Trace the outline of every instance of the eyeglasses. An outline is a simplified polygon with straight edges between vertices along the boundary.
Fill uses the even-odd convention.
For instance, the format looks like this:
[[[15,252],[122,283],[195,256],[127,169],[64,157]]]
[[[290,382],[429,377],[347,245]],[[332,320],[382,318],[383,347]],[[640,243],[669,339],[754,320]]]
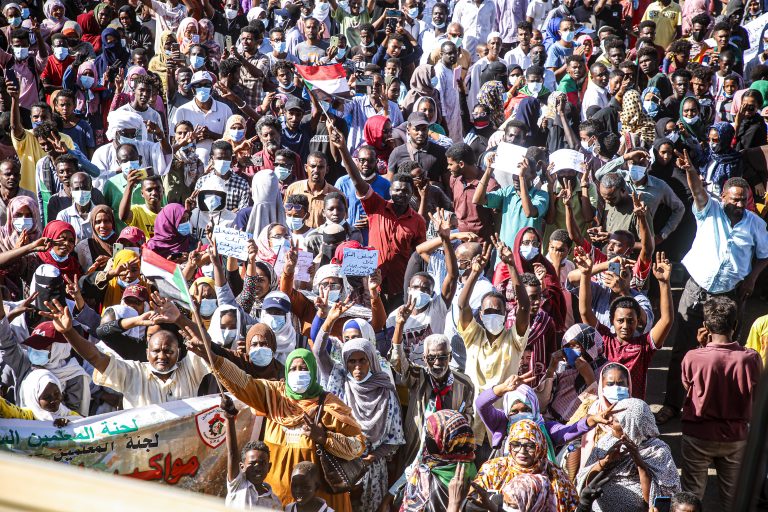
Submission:
[[[521,246],[525,246],[540,247],[541,245],[542,244],[538,241],[534,240],[525,240],[521,241]]]
[[[440,355],[438,356],[431,355],[424,357],[427,362],[427,363],[432,364],[436,362],[437,361],[444,362],[448,360],[449,359],[449,355]]]
[[[303,206],[299,204],[291,203],[285,203],[283,208],[287,211],[299,211],[303,209]]]
[[[287,234],[283,235],[277,234],[275,235],[269,236],[269,239],[281,240],[286,239],[290,239],[290,235]]]
[[[509,443],[510,450],[515,452],[520,451],[521,448],[528,452],[535,452],[537,445],[534,443],[529,442],[523,443],[514,441]]]

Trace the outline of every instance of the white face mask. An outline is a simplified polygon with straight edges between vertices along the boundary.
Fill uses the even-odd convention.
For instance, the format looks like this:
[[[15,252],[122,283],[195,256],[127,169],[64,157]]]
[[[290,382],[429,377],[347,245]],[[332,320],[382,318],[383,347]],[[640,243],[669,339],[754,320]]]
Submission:
[[[666,136],[671,142],[675,143],[679,138],[679,132],[675,131],[672,132]]]
[[[431,299],[431,295],[428,294],[419,290],[415,290],[411,289],[413,290],[409,290],[409,295],[415,302],[415,309],[421,309],[428,305]]]
[[[529,82],[527,85],[529,91],[534,94],[538,94],[542,89],[543,87],[543,83],[541,82]]]
[[[692,124],[696,123],[699,119],[699,116],[697,115],[692,118],[688,118],[684,116],[681,118],[688,124]]]
[[[19,218],[14,218],[12,222],[15,230],[19,233],[21,233],[25,230],[30,231],[34,225],[33,218],[25,217],[21,217]]]
[[[631,180],[635,182],[642,180],[646,173],[646,167],[638,165],[632,164],[629,168],[629,175]]]
[[[260,367],[264,367],[268,365],[273,359],[274,354],[273,354],[272,350],[268,347],[253,346],[250,350],[249,355],[251,362],[255,365]]]
[[[208,195],[203,198],[203,202],[205,205],[208,211],[215,211],[222,205],[222,198],[216,195]]]
[[[152,368],[152,372],[156,374],[163,375],[167,375],[178,369],[178,364],[174,364],[170,369],[166,370],[159,370],[153,366]]]
[[[503,315],[497,314],[481,314],[481,319],[483,324],[488,331],[492,334],[497,335],[502,332],[504,328],[505,318]]]
[[[72,190],[72,200],[80,206],[84,206],[90,203],[91,199],[91,190]]]
[[[304,393],[309,387],[311,383],[311,375],[309,371],[296,370],[298,371],[290,371],[287,377],[288,385],[292,391],[298,394]]]

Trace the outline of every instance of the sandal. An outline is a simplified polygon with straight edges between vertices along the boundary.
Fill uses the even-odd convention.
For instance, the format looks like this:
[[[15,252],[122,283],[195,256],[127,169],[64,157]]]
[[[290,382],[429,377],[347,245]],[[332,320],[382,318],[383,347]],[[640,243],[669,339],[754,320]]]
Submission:
[[[679,415],[679,411],[675,411],[672,407],[665,405],[658,411],[654,414],[656,425],[662,425],[666,423]]]

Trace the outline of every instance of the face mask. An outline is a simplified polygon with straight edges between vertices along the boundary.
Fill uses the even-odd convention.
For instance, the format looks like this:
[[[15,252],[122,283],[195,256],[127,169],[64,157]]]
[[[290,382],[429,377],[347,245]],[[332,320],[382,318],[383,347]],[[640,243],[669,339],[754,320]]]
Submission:
[[[121,144],[130,144],[136,146],[138,146],[138,140],[135,138],[131,138],[123,136],[118,136],[118,142]]]
[[[529,245],[522,245],[520,248],[520,253],[523,258],[527,260],[531,260],[539,254],[539,248]]]
[[[675,143],[679,138],[679,132],[675,131],[672,132],[666,136],[671,142]]]
[[[260,367],[264,367],[270,364],[273,358],[273,351],[268,347],[253,346],[249,353],[249,358],[253,364]]]
[[[38,350],[28,346],[27,351],[28,357],[31,364],[37,366],[43,366],[49,362],[49,352],[46,350]]]
[[[690,125],[694,124],[695,123],[699,120],[699,116],[697,115],[692,118],[688,118],[684,116],[682,118],[684,122]]]
[[[118,277],[117,281],[120,287],[122,288],[126,288],[129,286],[139,283],[139,279],[137,278],[130,282],[123,281],[123,280]]]
[[[209,299],[207,298],[200,301],[200,314],[206,318],[210,318],[213,314],[217,307],[217,299]]]
[[[54,47],[53,49],[53,53],[56,59],[60,61],[62,61],[67,58],[67,57],[69,53],[69,49],[66,47]]]
[[[52,249],[49,253],[53,259],[57,262],[62,263],[66,261],[68,259],[68,255],[62,256],[57,255]]]
[[[199,101],[203,103],[207,102],[211,96],[211,87],[200,87],[195,89],[195,98]]]
[[[81,75],[79,79],[81,86],[85,89],[89,89],[93,86],[95,82],[95,78],[85,75]]]
[[[421,309],[428,305],[431,299],[431,295],[421,291],[415,290],[409,290],[409,295],[415,302],[415,309]]]
[[[563,353],[565,356],[569,367],[574,368],[576,359],[581,356],[581,349],[573,349],[569,347],[565,347],[567,348],[563,348]]]
[[[299,217],[290,216],[286,216],[286,222],[291,231],[295,231],[299,230],[303,227],[304,223],[303,219]]]
[[[587,141],[581,140],[580,144],[581,144],[582,149],[586,150],[584,151],[589,151],[591,150],[591,146]]]
[[[115,233],[114,229],[113,231],[112,229],[109,234],[105,236],[100,235],[97,233],[95,233],[97,237],[103,241],[106,241],[110,239]]]
[[[214,195],[208,195],[203,198],[203,202],[206,207],[208,211],[216,211],[221,206],[222,202],[221,197]]]
[[[132,170],[138,169],[140,164],[139,165],[139,161],[127,161],[129,162],[124,162],[120,164],[122,172],[126,174],[127,174]],[[123,139],[123,137],[120,137],[120,139]],[[121,145],[123,143],[125,143],[121,141]]]
[[[348,1],[341,1],[337,2],[338,7],[340,8],[347,13],[350,13],[350,9]]]
[[[328,298],[328,302],[332,304],[336,303],[340,300],[341,290],[330,290],[329,293]]]
[[[292,171],[290,168],[283,166],[276,166],[275,169],[275,173],[280,181],[284,181],[286,179],[290,176]]]
[[[30,11],[29,9],[25,7],[26,8],[22,8],[21,13],[22,18],[24,19],[28,19],[30,15]]]
[[[434,89],[435,88],[438,86],[439,82],[439,78],[436,76],[435,76],[431,78],[431,85]]]
[[[34,224],[33,218],[24,217],[20,218],[13,218],[13,224],[14,228],[19,234],[25,230],[30,231]]]
[[[224,175],[228,174],[231,169],[231,160],[219,160],[215,159],[213,162],[213,167],[219,175]]]
[[[153,367],[152,368],[152,372],[159,375],[167,375],[173,372],[178,369],[178,364],[174,364],[170,369],[166,370],[159,370]]]
[[[418,7],[414,7],[409,9],[408,10],[408,16],[412,18],[417,18],[418,14]]]
[[[659,110],[659,105],[654,102],[650,100],[644,100],[643,103],[643,108],[646,112],[646,113],[652,117],[654,117],[658,114]]]
[[[522,420],[526,420],[535,421],[533,414],[528,412],[524,412],[518,413],[509,416],[509,425],[513,424]]]
[[[91,199],[91,190],[72,190],[72,198],[74,202],[81,206],[84,206],[90,203]]]
[[[497,335],[503,331],[504,327],[505,319],[503,315],[497,314],[481,314],[482,322],[487,331],[488,331],[493,335]]]
[[[735,94],[731,93],[729,93],[723,92],[724,98],[729,99],[733,98]]]
[[[529,92],[537,96],[542,89],[543,85],[543,83],[539,82],[530,82],[527,84],[528,88]]]
[[[372,40],[370,43],[363,45],[367,48],[371,48],[374,47],[374,43]]]
[[[201,267],[201,271],[205,277],[212,278],[214,274],[214,269],[213,264],[209,264]]]
[[[337,51],[336,59],[343,59],[346,54],[347,48],[338,48]]]
[[[285,326],[286,322],[286,315],[272,315],[268,313],[263,312],[260,320],[271,328],[275,332],[279,331]]]
[[[603,395],[609,403],[613,404],[621,400],[626,399],[630,397],[630,395],[628,387],[615,385],[610,386],[605,386],[603,389]]]
[[[14,27],[18,27],[20,26],[22,22],[22,18],[20,17],[15,17],[11,18],[7,18],[10,25]]]
[[[233,19],[237,16],[238,12],[237,10],[233,9],[225,8],[224,10],[225,16],[228,20],[232,20]]]
[[[178,233],[183,236],[187,236],[191,234],[191,226],[189,222],[185,222],[178,225],[177,229]]]
[[[245,134],[245,130],[241,129],[230,129],[229,132],[230,138],[232,138],[235,142],[239,142],[243,139]]]
[[[205,63],[205,59],[204,57],[199,55],[195,55],[195,56],[190,57],[190,63],[193,69],[199,69],[203,67]]]
[[[281,252],[286,252],[290,247],[290,242],[286,239],[280,239],[280,241],[275,241],[271,242],[271,247],[274,253],[278,254]]]
[[[223,340],[226,345],[230,345],[235,341],[237,333],[237,329],[222,329],[222,336]]]
[[[450,40],[455,44],[457,48],[461,48],[462,42],[462,37],[451,37]]]
[[[284,40],[279,42],[272,42],[273,51],[274,50],[279,53],[285,53],[287,48],[287,44]]]
[[[704,37],[704,33],[700,31],[695,31],[690,33],[693,39],[697,42],[699,42],[703,41]]]
[[[631,180],[636,182],[642,180],[645,175],[646,171],[646,167],[633,164],[629,166],[629,175]]]
[[[479,117],[474,119],[473,124],[474,125],[476,129],[483,129],[489,126],[490,122],[488,118],[489,117],[482,116],[484,117]]]
[[[196,34],[195,34],[191,36],[191,42],[195,44],[199,44],[200,42],[200,36]]]
[[[311,375],[309,371],[290,371],[287,377],[287,383],[293,392],[300,394],[304,393],[309,387],[311,383]]]
[[[440,23],[439,24],[433,21],[433,26],[438,29],[443,29],[446,25],[447,24],[446,22]]]
[[[709,146],[712,152],[715,153],[718,151],[719,143],[717,143],[709,142]]]
[[[561,32],[562,39],[567,42],[571,42],[574,40],[575,36],[575,32],[571,31],[563,31],[565,32]]]
[[[18,47],[14,46],[13,48],[14,58],[17,60],[24,60],[28,58],[29,53],[29,49],[26,47]]]

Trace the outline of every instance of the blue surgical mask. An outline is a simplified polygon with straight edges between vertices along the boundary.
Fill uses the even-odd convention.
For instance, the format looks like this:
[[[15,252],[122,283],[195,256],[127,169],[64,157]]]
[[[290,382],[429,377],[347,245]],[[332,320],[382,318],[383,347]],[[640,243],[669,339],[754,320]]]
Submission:
[[[432,297],[431,295],[426,293],[419,290],[409,290],[408,294],[415,302],[415,309],[422,309],[428,305]]]
[[[121,144],[129,144],[138,147],[138,143],[139,141],[135,138],[131,138],[123,136],[118,136],[118,142]]]
[[[8,21],[10,25],[16,28],[20,26],[22,22],[22,18],[20,17],[13,17],[11,18],[7,18]]]
[[[452,42],[455,44],[457,48],[461,48],[463,40],[462,37],[450,37],[451,42]]]
[[[338,48],[337,50],[336,59],[343,59],[346,54],[347,48]]]
[[[28,19],[30,15],[30,11],[29,8],[25,8],[27,7],[21,9],[21,15],[23,19]]]
[[[205,62],[205,57],[204,57],[200,55],[190,56],[190,63],[193,69],[197,70],[202,68],[204,66]]]
[[[191,234],[191,226],[189,222],[184,222],[178,225],[177,229],[178,233],[183,236],[187,236]]]
[[[50,354],[48,350],[39,350],[28,346],[27,351],[28,357],[31,364],[37,366],[42,366],[46,365],[49,361]]]
[[[54,47],[53,50],[54,57],[58,60],[61,61],[65,60],[69,54],[69,49],[66,47]]]
[[[526,260],[530,260],[536,257],[539,253],[539,248],[531,245],[520,245],[520,253],[522,257]]]
[[[223,176],[229,173],[231,169],[231,160],[223,160],[213,159],[213,167],[219,175]]]
[[[95,82],[95,78],[87,75],[81,75],[79,78],[80,84],[83,88],[87,90],[91,88],[94,84]]]
[[[417,18],[419,10],[418,7],[415,7],[408,9],[408,16],[415,19],[416,18]]]
[[[130,282],[128,282],[124,281],[118,277],[117,281],[119,286],[124,289],[128,287],[129,286],[134,285],[139,283],[139,279],[137,278]]]
[[[260,321],[264,323],[268,326],[275,332],[279,331],[285,326],[286,322],[286,315],[273,315],[266,312],[263,312],[261,316]]]
[[[249,352],[249,357],[252,363],[257,366],[261,367],[265,367],[271,363],[274,357],[273,351],[268,347],[252,346]]]
[[[621,400],[626,399],[630,397],[629,388],[625,386],[613,385],[603,387],[603,395],[609,403],[613,404]]]
[[[431,79],[431,85],[433,88],[437,87],[439,83],[439,79],[437,76],[433,76]]]
[[[225,329],[220,330],[222,331],[222,337],[225,345],[229,346],[234,342],[237,336],[237,329]]]
[[[217,300],[213,299],[205,298],[200,301],[200,313],[203,317],[210,318],[213,314],[217,307]]]
[[[106,236],[102,236],[97,233],[95,233],[97,237],[103,241],[106,241],[110,239],[115,233],[115,231],[113,230]]]
[[[643,108],[649,116],[654,117],[659,113],[659,105],[654,102],[650,100],[644,100],[643,103]]]
[[[433,21],[433,25],[435,28],[442,29],[446,27],[447,23],[445,22],[438,24]]]
[[[300,217],[286,216],[286,223],[291,231],[296,231],[302,228],[304,224],[304,219]]]
[[[666,139],[667,137],[671,142],[676,143],[679,138],[680,135],[678,131],[674,131],[666,135]]]
[[[244,138],[245,134],[245,130],[243,129],[230,129],[229,132],[231,138],[236,142],[240,142]]]
[[[122,172],[127,175],[131,170],[139,169],[140,164],[138,160],[132,161],[122,162],[120,165]],[[119,137],[121,145],[123,142],[121,141],[126,139],[123,136]],[[128,139],[131,140],[136,140],[134,139]]]
[[[195,90],[195,95],[196,99],[203,103],[207,102],[211,96],[211,87],[196,87]]]
[[[91,202],[91,190],[72,190],[72,201],[81,206],[85,206]]]
[[[29,48],[27,47],[22,47],[12,46],[13,50],[14,58],[17,60],[24,60],[28,58],[29,54]]]
[[[61,256],[60,256],[53,251],[55,250],[50,250],[49,253],[54,260],[59,263],[63,263],[64,262],[68,259],[69,255]]]
[[[581,356],[581,349],[575,349],[568,347],[562,349],[569,367],[574,368],[576,359]]]
[[[561,32],[562,39],[567,42],[571,42],[574,40],[575,36],[575,31],[565,31]]]
[[[290,168],[283,166],[276,166],[274,171],[276,175],[280,181],[284,181],[286,179],[290,176],[292,172],[291,168]]]
[[[522,420],[528,420],[536,422],[536,420],[532,413],[528,412],[517,413],[509,416],[509,426]]]
[[[272,41],[271,44],[273,48],[273,50],[278,52],[279,53],[285,53],[287,48],[287,43],[284,41],[276,42]]]
[[[638,165],[632,164],[629,167],[629,176],[632,181],[637,182],[641,181],[645,177],[646,171],[646,167]]]
[[[337,303],[339,301],[341,294],[341,290],[340,290],[333,289],[329,291],[328,298],[328,303],[331,304]]]

